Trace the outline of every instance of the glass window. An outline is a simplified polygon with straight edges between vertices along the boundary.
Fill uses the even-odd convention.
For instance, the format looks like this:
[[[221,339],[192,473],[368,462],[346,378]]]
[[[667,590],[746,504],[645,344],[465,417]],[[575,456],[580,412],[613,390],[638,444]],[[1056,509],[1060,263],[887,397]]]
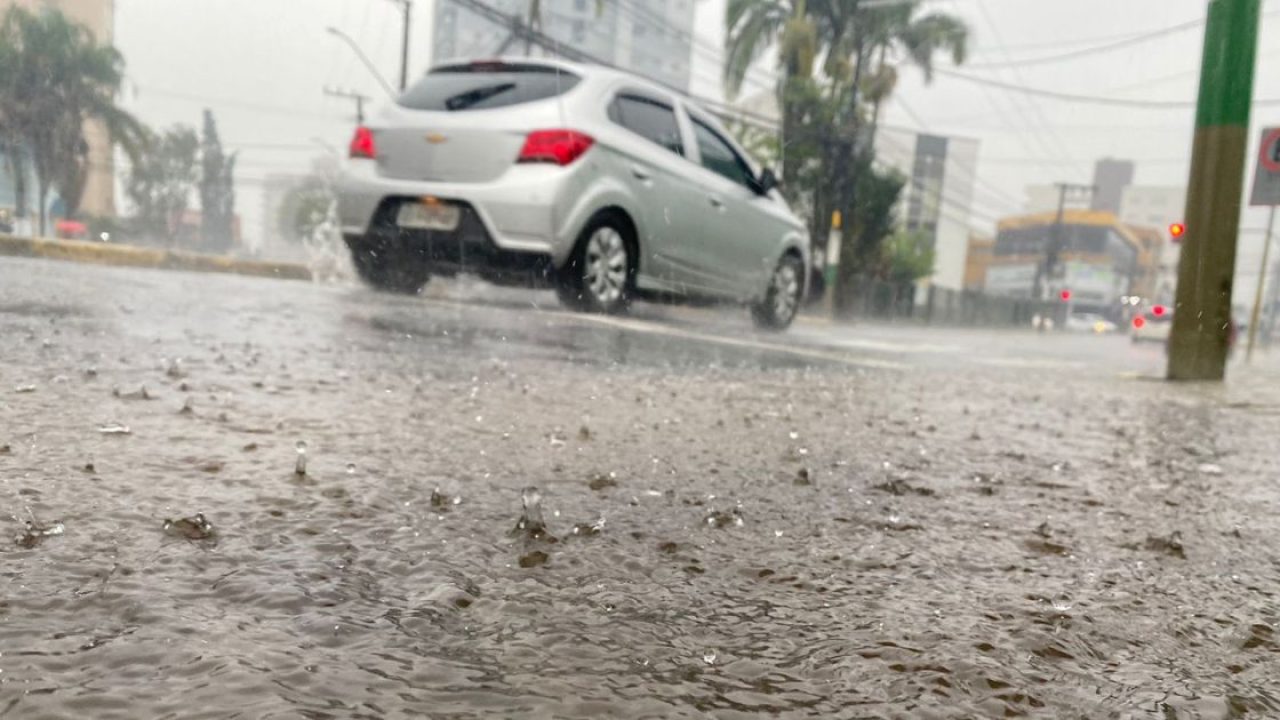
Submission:
[[[459,111],[499,108],[551,98],[566,92],[580,82],[577,75],[545,66],[495,62],[442,67],[430,72],[398,99],[399,105],[416,110]]]
[[[719,134],[704,123],[695,119],[694,124],[695,135],[701,157],[702,166],[734,182],[750,188],[753,184],[753,176],[748,166]]]
[[[683,147],[675,114],[672,108],[659,102],[638,96],[630,95],[619,95],[611,105],[608,113],[611,120],[633,132],[677,154],[683,154]]]

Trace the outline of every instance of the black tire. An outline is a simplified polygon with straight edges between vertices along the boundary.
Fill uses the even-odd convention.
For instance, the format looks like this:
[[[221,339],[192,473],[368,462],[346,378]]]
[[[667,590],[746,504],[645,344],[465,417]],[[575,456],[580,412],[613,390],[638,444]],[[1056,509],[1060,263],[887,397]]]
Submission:
[[[425,260],[407,252],[390,250],[385,245],[367,244],[356,244],[351,249],[353,264],[360,278],[374,289],[400,294],[418,294],[431,277]]]
[[[803,261],[794,254],[787,253],[780,260],[778,265],[770,279],[770,284],[763,298],[756,304],[752,306],[752,316],[757,328],[773,331],[781,331],[787,329],[795,318],[803,301],[805,271]]]
[[[625,312],[634,298],[638,248],[633,228],[625,217],[615,212],[603,212],[594,217],[581,232],[569,260],[558,272],[556,287],[559,299],[566,307],[579,311],[612,314]]]

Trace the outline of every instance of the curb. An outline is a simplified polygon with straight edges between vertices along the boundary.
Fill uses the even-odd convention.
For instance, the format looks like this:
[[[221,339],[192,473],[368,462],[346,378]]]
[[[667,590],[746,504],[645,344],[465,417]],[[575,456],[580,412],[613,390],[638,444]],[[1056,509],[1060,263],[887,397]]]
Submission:
[[[159,269],[222,273],[295,280],[312,280],[312,271],[305,266],[292,263],[277,263],[179,251],[80,241],[26,238],[0,234],[0,256],[39,258],[92,264]]]

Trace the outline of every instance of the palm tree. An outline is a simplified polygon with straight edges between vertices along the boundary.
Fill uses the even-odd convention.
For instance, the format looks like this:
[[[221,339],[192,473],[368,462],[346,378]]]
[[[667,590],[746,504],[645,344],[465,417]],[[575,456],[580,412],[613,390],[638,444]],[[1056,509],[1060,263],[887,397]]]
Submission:
[[[781,133],[783,188],[793,190],[801,168],[799,162],[785,162],[787,146],[793,143],[802,121],[804,97],[812,94],[814,61],[822,50],[819,40],[819,29],[811,15],[808,0],[729,0],[726,7],[725,24],[727,35],[727,45],[723,71],[723,79],[727,95],[732,99],[739,94],[749,71],[768,49],[776,45],[779,49],[779,65],[782,71],[777,92],[782,112]]]
[[[145,130],[137,120],[116,105],[115,97],[123,81],[123,57],[112,47],[98,44],[87,29],[54,10],[36,14],[17,6],[11,7],[0,24],[0,56],[4,69],[0,74],[0,126],[5,136],[27,147],[36,173],[40,233],[45,234],[49,190],[56,188],[71,215],[78,209],[90,165],[85,130],[86,123],[96,123],[134,159],[145,143]]]
[[[947,52],[958,65],[967,55],[968,28],[960,19],[939,12],[916,17],[922,0],[904,0],[887,4],[865,4],[859,0],[824,0],[822,9],[834,40],[825,71],[833,77],[847,79],[847,104],[836,114],[848,125],[831,140],[835,147],[832,162],[831,185],[841,202],[845,217],[857,221],[857,208],[867,206],[858,199],[860,181],[870,169],[881,104],[895,89],[898,77],[897,68],[888,60],[899,56],[922,71],[927,82],[932,79],[934,57],[941,52]],[[852,298],[852,286],[882,238],[868,238],[867,233],[881,233],[869,223],[850,222],[842,223],[840,239],[842,260],[837,289],[837,312],[848,308]],[[869,125],[864,129],[862,105],[869,102],[871,106]]]

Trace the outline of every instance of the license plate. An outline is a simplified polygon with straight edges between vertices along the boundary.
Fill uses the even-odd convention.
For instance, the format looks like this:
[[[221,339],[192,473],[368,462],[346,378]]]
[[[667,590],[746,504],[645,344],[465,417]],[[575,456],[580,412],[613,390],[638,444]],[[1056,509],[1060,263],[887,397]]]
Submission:
[[[449,231],[456,229],[460,219],[460,210],[458,206],[436,201],[437,202],[407,203],[401,205],[397,213],[397,225],[404,228]]]

